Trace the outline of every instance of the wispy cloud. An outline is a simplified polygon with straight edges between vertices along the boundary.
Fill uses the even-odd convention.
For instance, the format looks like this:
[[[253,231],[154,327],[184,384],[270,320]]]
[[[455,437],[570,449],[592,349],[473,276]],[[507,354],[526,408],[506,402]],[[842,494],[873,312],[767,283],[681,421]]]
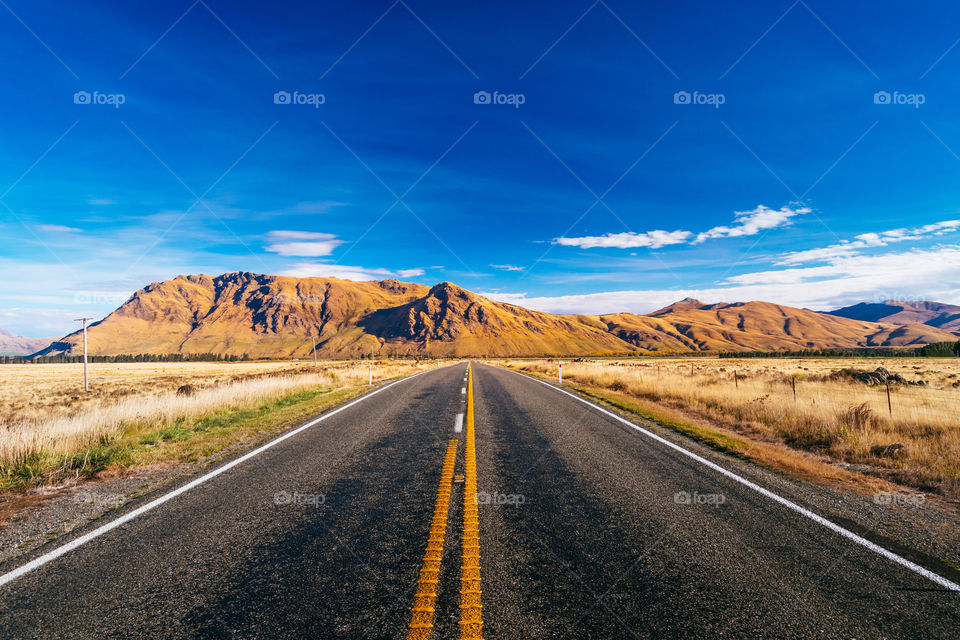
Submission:
[[[273,213],[282,214],[321,214],[329,212],[336,207],[346,206],[350,203],[330,200],[302,202],[285,209]]]
[[[339,246],[345,242],[338,240],[336,235],[327,233],[303,231],[275,230],[267,233],[267,240],[273,244],[266,245],[264,250],[286,256],[311,257],[328,256]]]
[[[878,232],[870,232],[858,235],[851,241],[846,241],[824,247],[785,254],[776,264],[787,265],[826,261],[858,255],[862,249],[886,246],[890,244],[908,241],[915,241],[932,236],[940,236],[953,231],[957,231],[960,226],[960,220],[947,220],[912,228],[901,228]]]
[[[509,264],[490,264],[489,266],[495,269],[503,271],[512,272],[519,272],[524,271],[524,268],[522,267]]]
[[[574,246],[586,249],[599,247],[606,248],[638,248],[642,247],[657,248],[665,246],[686,243],[693,232],[682,230],[669,231],[661,230],[654,230],[648,232],[640,233],[630,232],[570,238],[561,237],[554,240],[556,244],[567,246]]]
[[[772,209],[764,205],[758,205],[754,210],[734,212],[734,224],[726,226],[717,226],[695,235],[691,230],[654,230],[640,233],[636,232],[610,233],[601,236],[563,237],[554,239],[553,243],[565,246],[574,246],[585,249],[594,248],[650,248],[655,249],[670,245],[689,244],[695,245],[714,238],[751,236],[767,230],[790,225],[794,217],[811,212],[810,208],[805,207]]]
[[[40,232],[55,233],[79,233],[83,231],[82,229],[78,228],[61,225],[51,224],[37,224],[34,228]]]
[[[794,217],[811,212],[810,208],[804,207],[793,209],[785,206],[777,210],[759,204],[755,209],[748,211],[741,211],[735,212],[735,220],[733,226],[716,226],[705,232],[700,232],[691,244],[698,244],[714,238],[753,236],[762,231],[790,225]]]
[[[386,268],[371,268],[360,266],[353,266],[330,263],[303,262],[281,272],[281,275],[300,277],[330,277],[348,280],[361,281],[368,281],[395,278],[407,278],[425,275],[425,270],[421,268],[402,269],[394,271]]]

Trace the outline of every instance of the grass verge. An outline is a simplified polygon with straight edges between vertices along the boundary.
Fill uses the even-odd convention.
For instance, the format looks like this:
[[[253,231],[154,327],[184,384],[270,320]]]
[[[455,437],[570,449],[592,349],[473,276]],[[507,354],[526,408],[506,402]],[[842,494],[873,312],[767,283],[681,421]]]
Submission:
[[[65,453],[39,450],[0,469],[0,491],[7,492],[56,483],[66,480],[119,475],[140,467],[195,462],[215,456],[234,447],[279,432],[329,408],[363,394],[369,386],[343,388],[321,387],[288,393],[251,407],[221,409],[161,422],[150,420],[129,422],[117,436],[104,437],[84,450]]]

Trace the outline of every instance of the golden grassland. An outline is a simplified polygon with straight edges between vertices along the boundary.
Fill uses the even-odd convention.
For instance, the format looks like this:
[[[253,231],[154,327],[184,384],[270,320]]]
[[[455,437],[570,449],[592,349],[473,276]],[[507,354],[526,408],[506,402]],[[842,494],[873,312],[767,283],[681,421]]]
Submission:
[[[0,368],[0,419],[9,422],[24,418],[40,418],[61,413],[64,409],[72,411],[97,406],[129,396],[176,391],[181,385],[212,386],[257,377],[301,373],[314,370],[312,362],[288,361],[226,363],[206,362],[152,363],[98,363],[89,365],[90,391],[85,393],[83,387],[83,364],[27,364],[7,365]],[[335,366],[331,363],[322,363],[322,367]]]
[[[4,365],[0,370],[0,489],[14,489],[147,465],[195,461],[261,434],[296,422],[367,390],[369,362],[321,361],[316,368],[312,362],[193,363],[123,363],[90,365],[91,392],[83,393],[81,364]],[[410,361],[382,361],[373,364],[374,382],[411,374],[435,364]]]
[[[947,358],[677,358],[563,361],[563,379],[629,410],[644,414],[726,450],[808,476],[837,475],[836,471],[853,470],[954,499],[960,498],[960,360]],[[885,385],[870,386],[835,373],[844,369],[872,371],[880,366],[910,382],[926,382],[923,386],[891,384],[889,407]],[[551,360],[504,361],[511,368],[556,378],[558,362]]]

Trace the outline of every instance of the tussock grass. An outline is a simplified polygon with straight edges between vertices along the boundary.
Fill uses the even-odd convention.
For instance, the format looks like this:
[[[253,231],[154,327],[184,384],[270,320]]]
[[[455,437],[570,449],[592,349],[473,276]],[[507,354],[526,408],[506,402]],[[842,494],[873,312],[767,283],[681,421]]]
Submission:
[[[142,365],[96,365],[127,370],[124,385],[128,391],[115,397],[101,395],[99,399],[62,407],[48,406],[11,413],[0,419],[0,488],[6,490],[146,465],[193,461],[213,454],[265,431],[296,422],[367,389],[368,363],[323,363],[319,370],[309,366],[258,367],[224,372],[232,365],[204,365],[191,372],[189,364],[151,364],[148,370],[161,376],[144,375]],[[40,395],[56,388],[60,365],[26,365],[34,379],[33,394]],[[425,366],[410,362],[375,365],[374,381],[410,374]],[[21,378],[20,395],[30,395],[29,383]],[[189,393],[176,391],[188,384],[193,390]],[[144,390],[137,394],[137,373]]]
[[[883,478],[954,499],[960,498],[960,388],[955,384],[960,376],[960,362],[950,359],[768,359],[662,358],[655,359],[563,361],[564,380],[610,391],[616,395],[670,409],[721,427],[723,431],[759,444],[776,445],[819,456],[827,461],[845,463]],[[831,373],[846,368],[873,370],[881,366],[909,381],[927,381],[925,386],[892,385],[891,391],[892,414],[888,409],[886,387],[865,385]],[[509,367],[555,377],[557,365],[555,361],[513,361]],[[770,446],[753,450],[772,452]]]

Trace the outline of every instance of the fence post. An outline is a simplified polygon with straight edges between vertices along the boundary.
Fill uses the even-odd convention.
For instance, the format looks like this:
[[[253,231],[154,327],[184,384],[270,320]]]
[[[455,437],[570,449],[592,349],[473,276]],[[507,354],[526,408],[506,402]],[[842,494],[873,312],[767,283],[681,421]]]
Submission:
[[[796,396],[796,378],[793,376],[791,376],[791,382],[794,402],[796,402],[797,397]]]
[[[738,373],[736,369],[734,372],[735,387],[738,388]]]

